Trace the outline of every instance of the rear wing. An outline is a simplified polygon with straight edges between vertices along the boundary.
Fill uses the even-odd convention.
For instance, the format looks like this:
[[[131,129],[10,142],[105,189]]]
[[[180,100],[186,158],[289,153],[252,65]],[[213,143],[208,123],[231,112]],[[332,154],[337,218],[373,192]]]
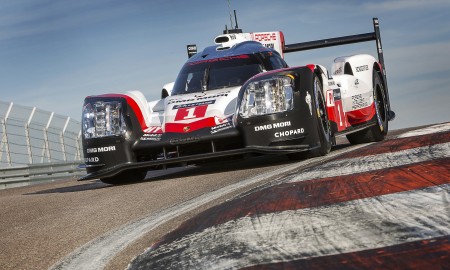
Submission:
[[[377,51],[378,57],[378,61],[381,65],[383,79],[385,84],[385,88],[388,106],[388,119],[393,120],[396,114],[390,109],[390,105],[386,72],[383,53],[380,31],[378,18],[373,18],[374,32],[367,33],[333,38],[313,41],[299,43],[289,44],[285,44],[284,53],[288,53],[309,50],[321,48],[351,44],[372,41],[376,41]]]

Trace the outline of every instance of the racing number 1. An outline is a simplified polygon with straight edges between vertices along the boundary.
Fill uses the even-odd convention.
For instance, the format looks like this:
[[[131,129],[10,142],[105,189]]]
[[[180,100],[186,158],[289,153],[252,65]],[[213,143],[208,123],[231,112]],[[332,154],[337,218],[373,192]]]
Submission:
[[[185,110],[188,112],[187,116],[184,117],[184,119],[187,119],[196,118],[196,115],[194,115],[196,107],[192,107],[194,108],[189,108]]]
[[[199,118],[201,118],[205,116],[208,105],[204,105],[200,106],[187,108],[179,108],[177,112],[174,120],[176,121],[192,119]]]

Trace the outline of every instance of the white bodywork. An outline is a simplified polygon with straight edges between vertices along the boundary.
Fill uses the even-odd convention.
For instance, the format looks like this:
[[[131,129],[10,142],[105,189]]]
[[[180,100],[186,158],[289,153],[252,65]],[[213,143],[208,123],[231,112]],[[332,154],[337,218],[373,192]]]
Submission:
[[[364,114],[363,110],[372,107],[374,99],[373,100],[372,78],[374,65],[377,63],[374,57],[366,54],[355,55],[336,58],[331,68],[331,74],[324,66],[318,65],[316,66],[322,70],[323,93],[327,103],[327,107],[334,107],[336,118],[335,120],[332,115],[328,116],[339,124],[339,130],[344,129],[351,125],[348,121],[349,114],[356,111]],[[236,100],[240,87],[231,88],[183,95],[171,96],[164,99],[149,102],[148,106],[144,106],[145,102],[145,97],[141,94],[135,92],[131,92],[134,96],[138,98],[147,126],[146,133],[157,133],[166,132],[165,128],[167,123],[171,123],[184,124],[191,123],[207,118],[214,118],[216,124],[226,122],[228,117],[234,113],[236,104]],[[246,33],[241,35],[237,38],[224,43],[223,46],[232,46],[231,42],[239,42],[244,38],[248,38],[250,34]],[[344,68],[346,63],[350,64],[353,75],[344,74]],[[202,102],[207,102],[207,110],[203,112],[196,108]],[[168,83],[164,87],[170,95],[173,87],[173,83]],[[183,114],[178,113],[179,109],[183,110]],[[218,36],[220,37],[234,35],[233,34]]]

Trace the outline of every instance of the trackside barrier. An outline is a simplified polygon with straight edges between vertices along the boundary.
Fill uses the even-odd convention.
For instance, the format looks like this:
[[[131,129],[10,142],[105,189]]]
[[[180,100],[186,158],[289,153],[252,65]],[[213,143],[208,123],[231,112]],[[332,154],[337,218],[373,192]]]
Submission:
[[[7,102],[0,101],[0,189],[14,186],[27,185],[32,182],[41,181],[50,181],[63,178],[71,177],[75,177],[84,173],[84,171],[76,167],[82,162],[81,133],[81,123],[69,117],[60,115],[33,107],[22,106]]]
[[[71,178],[77,178],[80,176],[85,174],[85,170],[78,168],[80,162],[72,162],[70,163],[58,163],[26,166],[6,168],[0,170],[0,189],[3,189],[28,185],[41,182],[48,182]]]

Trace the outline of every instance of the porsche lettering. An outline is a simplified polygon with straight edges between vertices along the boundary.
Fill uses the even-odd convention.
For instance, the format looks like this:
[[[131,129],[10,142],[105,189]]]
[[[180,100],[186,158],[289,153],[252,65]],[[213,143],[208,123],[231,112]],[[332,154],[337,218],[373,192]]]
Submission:
[[[276,33],[255,33],[254,36],[254,40],[257,41],[261,42],[262,41],[273,41],[277,40],[277,36]]]

